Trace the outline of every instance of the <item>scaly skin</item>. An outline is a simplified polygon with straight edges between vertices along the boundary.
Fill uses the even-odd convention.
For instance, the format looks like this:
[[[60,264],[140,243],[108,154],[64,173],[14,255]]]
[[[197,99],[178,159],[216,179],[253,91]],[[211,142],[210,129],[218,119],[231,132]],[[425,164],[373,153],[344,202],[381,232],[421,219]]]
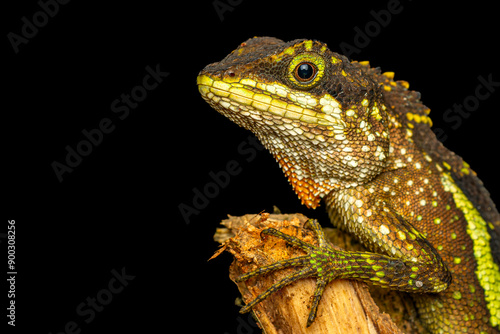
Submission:
[[[277,160],[302,203],[315,209],[323,198],[333,224],[355,235],[371,252],[355,252],[335,250],[325,242],[318,224],[311,222],[320,240],[319,247],[311,246],[271,229],[264,232],[284,239],[308,252],[305,256],[280,262],[243,275],[240,281],[274,270],[292,266],[304,267],[288,278],[277,283],[243,308],[244,312],[276,290],[303,277],[317,276],[317,287],[307,325],[312,324],[324,287],[334,278],[355,279],[393,289],[412,292],[421,317],[429,331],[436,333],[499,333],[500,319],[500,217],[486,190],[475,174],[462,159],[442,146],[430,129],[429,109],[420,102],[418,93],[408,90],[408,82],[393,80],[393,73],[371,68],[367,62],[349,61],[346,57],[330,51],[324,43],[308,40],[295,40],[287,43],[274,38],[262,37],[247,40],[219,63],[209,64],[199,75],[197,81],[200,94],[213,108],[239,125],[253,132]]]

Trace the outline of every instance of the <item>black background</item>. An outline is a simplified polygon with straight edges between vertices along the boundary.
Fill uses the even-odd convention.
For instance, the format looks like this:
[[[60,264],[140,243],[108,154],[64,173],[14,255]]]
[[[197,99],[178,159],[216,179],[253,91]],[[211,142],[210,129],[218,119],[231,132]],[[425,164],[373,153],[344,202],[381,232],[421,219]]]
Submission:
[[[355,46],[355,26],[362,30],[375,19],[370,12],[386,9],[390,1],[367,2],[309,1],[303,3],[235,0],[214,2],[231,4],[230,9],[218,14],[213,1],[101,3],[75,0],[60,6],[58,11],[16,54],[6,35],[10,32],[21,34],[24,15],[31,22],[34,14],[42,9],[36,1],[25,1],[17,7],[3,10],[6,76],[4,83],[3,131],[4,215],[0,232],[6,232],[8,218],[16,221],[17,232],[16,331],[34,327],[40,333],[61,333],[68,322],[75,321],[81,333],[169,331],[179,327],[188,333],[257,333],[247,315],[240,316],[234,302],[239,293],[226,272],[232,258],[227,254],[206,262],[219,246],[211,239],[218,224],[228,214],[256,213],[277,206],[284,212],[300,212],[320,218],[323,225],[329,225],[324,214],[303,208],[270,155],[262,150],[248,163],[237,147],[251,135],[211,109],[198,94],[195,75],[207,64],[220,60],[249,37],[269,35],[288,40],[299,38],[319,39],[336,52],[342,42]],[[454,129],[442,119],[443,112],[474,94],[480,75],[500,82],[498,63],[498,20],[493,2],[486,6],[478,2],[435,6],[418,1],[400,1],[401,12],[391,16],[391,22],[374,35],[352,58],[367,61],[410,83],[410,88],[421,92],[423,102],[431,108],[434,126],[445,130],[447,146],[467,160],[489,189],[495,202],[500,203],[498,164],[500,87]],[[81,131],[95,129],[103,117],[112,119],[115,129],[59,183],[51,165],[55,161],[64,163],[67,144],[73,148],[84,138]],[[209,173],[223,171],[230,160],[239,161],[242,170],[197,214],[190,216],[189,225],[179,211],[179,204],[193,205],[194,188],[201,189],[211,181]],[[142,83],[146,66],[157,67],[170,74],[122,121],[111,111],[111,103]],[[114,271],[122,271],[136,277],[88,323],[76,311],[78,305],[107,288]],[[7,307],[7,286],[2,285],[2,311]],[[2,313],[2,325],[8,321]]]

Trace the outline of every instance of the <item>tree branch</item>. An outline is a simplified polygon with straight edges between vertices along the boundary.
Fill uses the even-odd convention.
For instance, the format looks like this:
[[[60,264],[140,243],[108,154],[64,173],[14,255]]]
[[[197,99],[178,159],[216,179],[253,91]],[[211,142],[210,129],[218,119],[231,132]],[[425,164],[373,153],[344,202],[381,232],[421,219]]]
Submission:
[[[297,281],[273,294],[253,308],[254,314],[264,332],[268,334],[279,333],[366,333],[374,334],[401,333],[387,314],[382,314],[370,295],[366,284],[350,280],[333,280],[327,287],[321,300],[315,322],[308,329],[306,326],[311,300],[315,287],[315,279],[310,278]],[[254,270],[258,267],[268,265],[281,260],[304,255],[303,251],[295,247],[291,247],[282,239],[270,237],[261,238],[260,231],[271,227],[310,243],[317,243],[313,232],[302,227],[308,218],[301,214],[250,214],[239,217],[230,217],[222,222],[225,228],[219,228],[214,238],[223,245],[213,258],[225,250],[235,257],[230,269],[230,277],[233,281],[242,274]],[[298,268],[289,268],[249,279],[248,281],[236,283],[244,301],[248,303],[274,283],[288,275]]]

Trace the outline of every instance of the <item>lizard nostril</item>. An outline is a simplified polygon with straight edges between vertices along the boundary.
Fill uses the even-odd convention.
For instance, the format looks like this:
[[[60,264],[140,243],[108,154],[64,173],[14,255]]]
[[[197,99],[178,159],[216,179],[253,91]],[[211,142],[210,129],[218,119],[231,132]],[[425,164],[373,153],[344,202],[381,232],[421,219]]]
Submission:
[[[230,77],[234,77],[235,76],[235,72],[233,70],[229,70],[225,73]]]

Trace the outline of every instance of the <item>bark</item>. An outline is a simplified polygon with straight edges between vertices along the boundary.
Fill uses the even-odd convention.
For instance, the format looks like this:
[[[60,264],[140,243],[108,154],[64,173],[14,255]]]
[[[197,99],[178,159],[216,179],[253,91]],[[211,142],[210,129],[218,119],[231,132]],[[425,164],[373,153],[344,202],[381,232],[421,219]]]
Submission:
[[[297,281],[273,294],[253,308],[254,314],[264,333],[270,334],[277,333],[371,333],[401,333],[388,315],[381,313],[371,297],[365,283],[348,280],[334,280],[327,287],[320,302],[316,320],[310,327],[306,327],[307,318],[309,314],[311,298],[315,288],[315,278],[309,278]],[[316,244],[315,234],[303,226],[308,218],[301,214],[250,214],[239,217],[230,217],[222,222],[225,228],[219,228],[214,239],[222,244],[222,248],[211,258],[217,257],[224,250],[229,252],[235,257],[230,269],[230,277],[233,281],[242,274],[277,261],[306,254],[302,250],[288,245],[284,240],[270,236],[261,239],[260,232],[264,229],[272,227],[285,233],[299,238],[306,242]],[[274,283],[298,268],[290,268],[255,277],[243,282],[236,283],[245,303],[248,303]]]

